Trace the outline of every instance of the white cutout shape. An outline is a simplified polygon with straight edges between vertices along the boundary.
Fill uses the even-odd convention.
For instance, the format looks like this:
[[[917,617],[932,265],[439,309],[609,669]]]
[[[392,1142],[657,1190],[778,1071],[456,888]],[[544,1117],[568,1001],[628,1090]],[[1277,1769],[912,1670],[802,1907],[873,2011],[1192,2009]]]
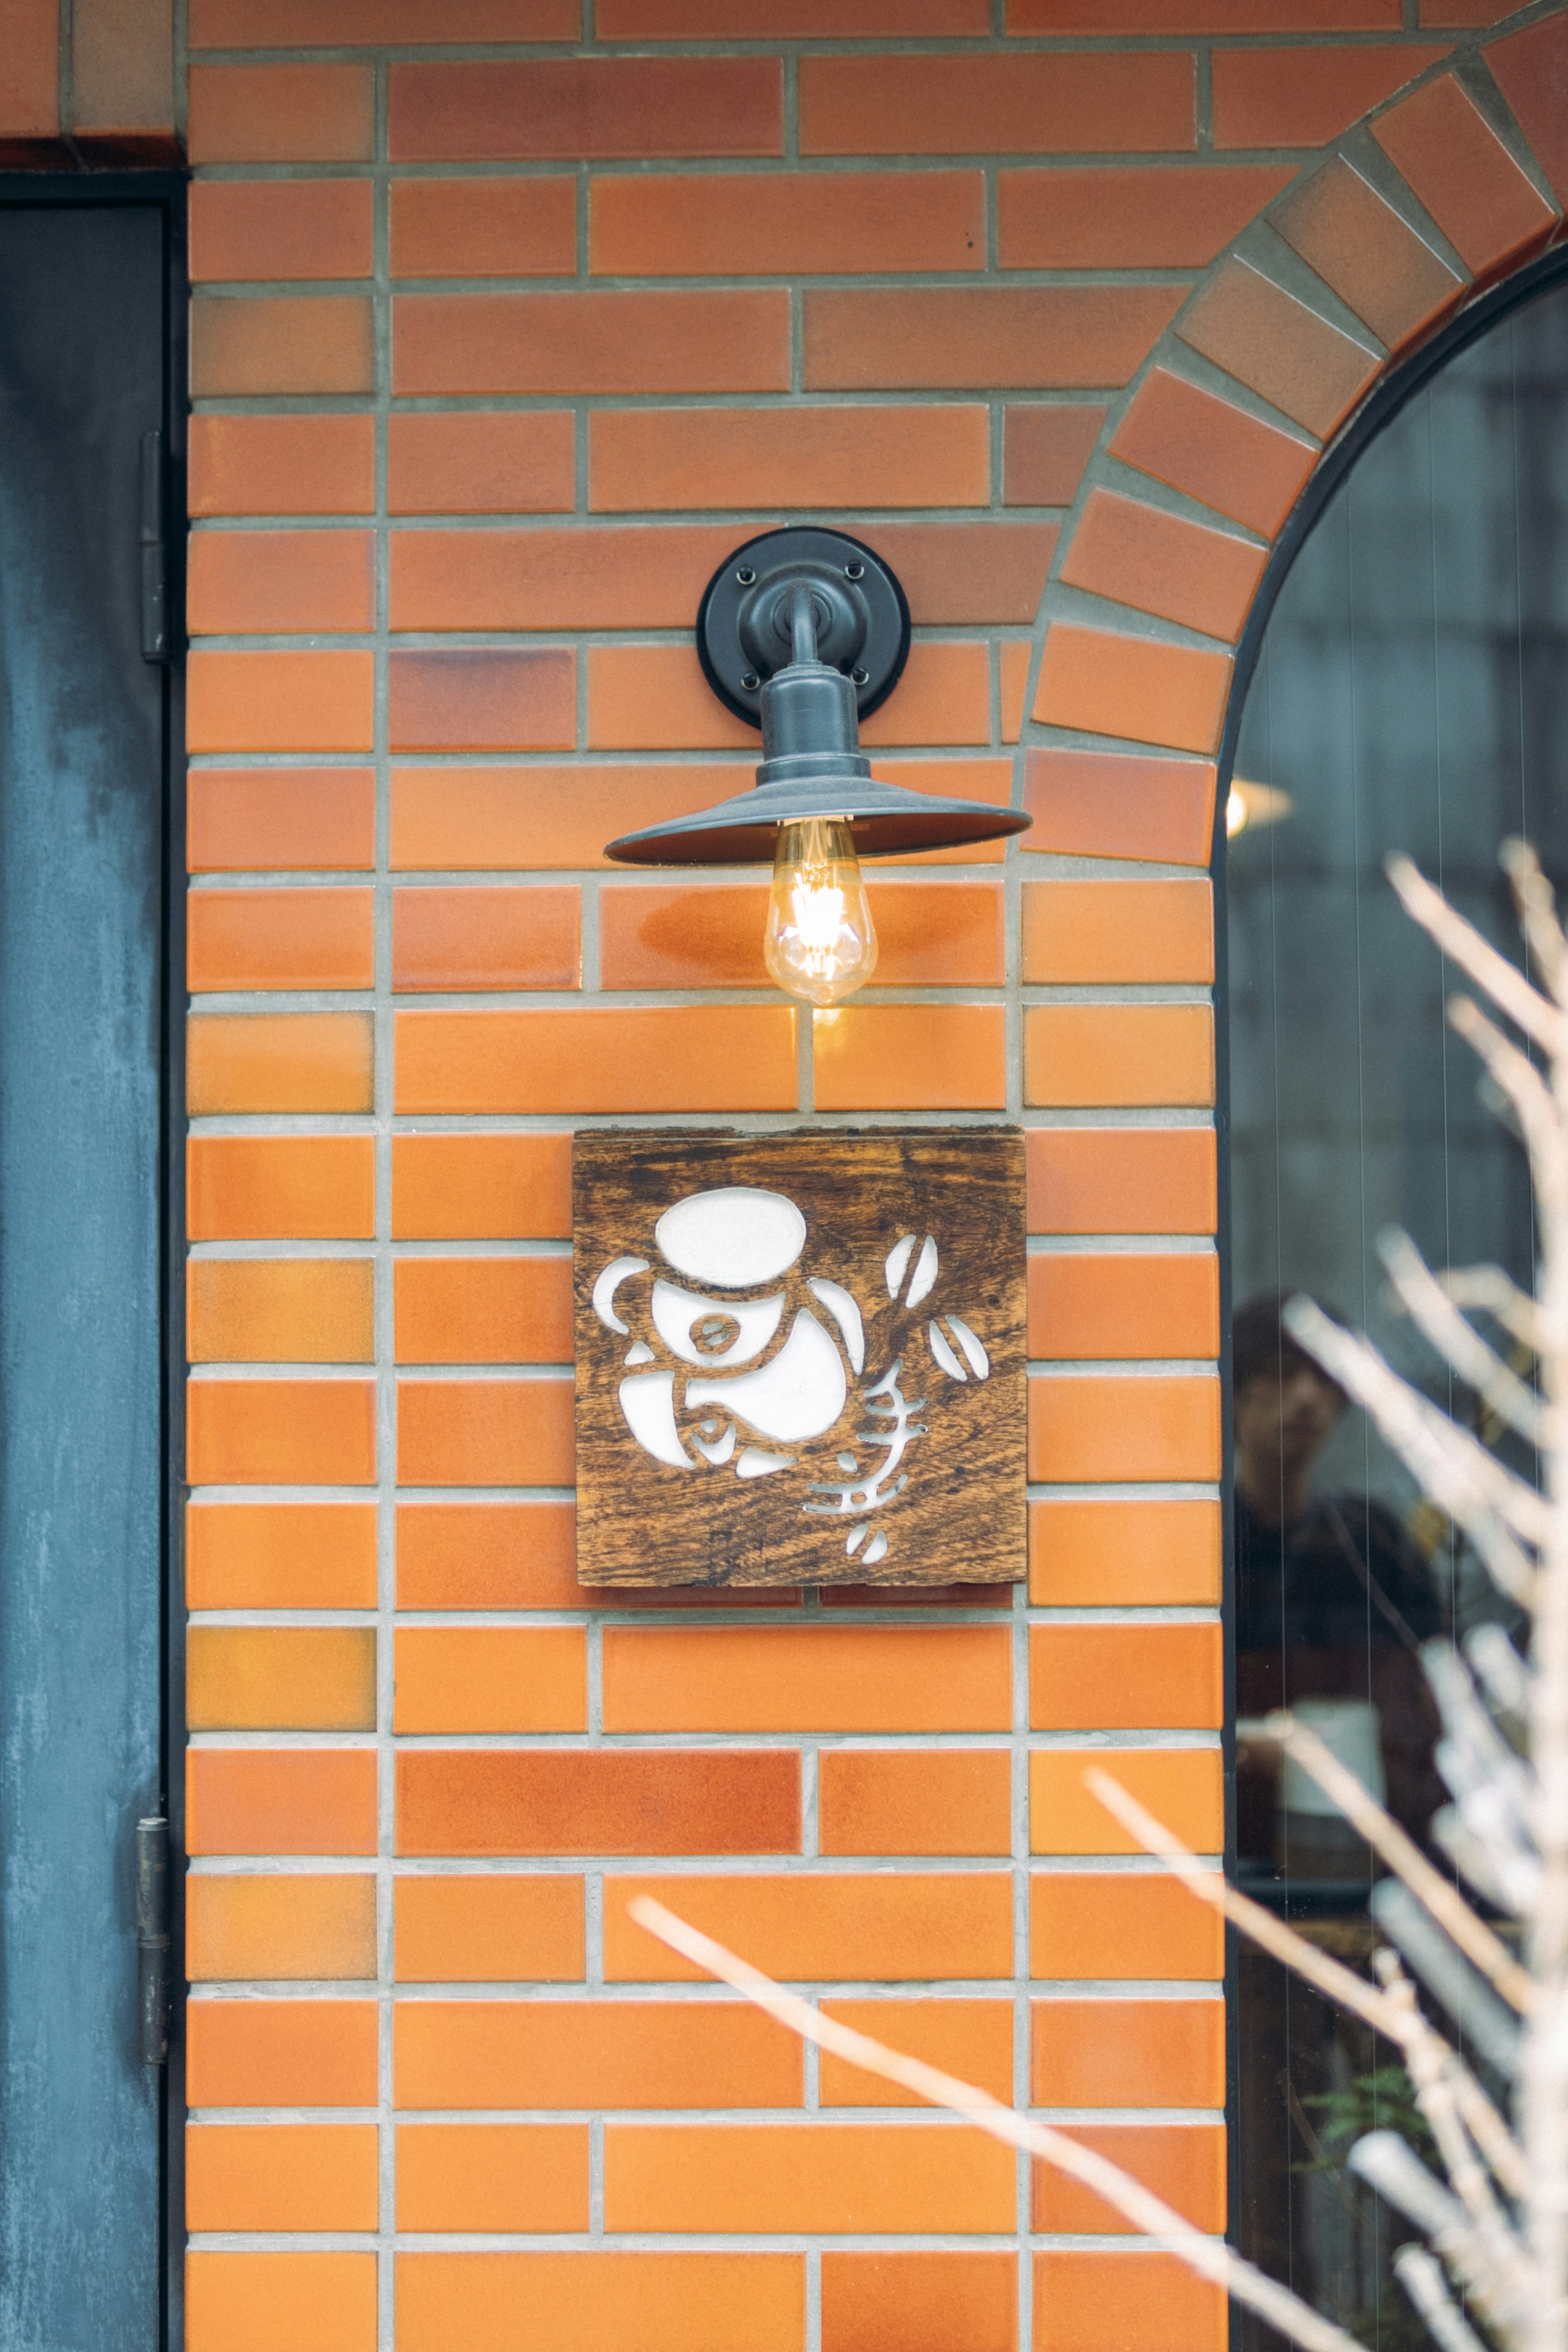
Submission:
[[[784,1303],[784,1292],[765,1300],[730,1302],[685,1291],[661,1279],[655,1279],[650,1308],[656,1329],[670,1349],[688,1363],[712,1369],[749,1361],[765,1349],[779,1328]],[[705,1352],[695,1343],[694,1328],[709,1318],[734,1322],[738,1327],[736,1338],[720,1352]]]
[[[772,1453],[756,1447],[748,1446],[742,1452],[736,1465],[736,1475],[743,1480],[767,1475],[794,1466],[795,1456]]]
[[[647,1271],[649,1261],[641,1257],[625,1256],[615,1260],[602,1271],[595,1282],[592,1295],[592,1306],[600,1321],[609,1329],[626,1335],[629,1328],[616,1313],[614,1304],[616,1291],[632,1275]]]
[[[722,1381],[689,1381],[685,1393],[689,1406],[716,1402],[769,1438],[788,1444],[820,1435],[837,1422],[847,1400],[847,1385],[838,1351],[809,1309],[798,1309],[789,1338],[778,1354],[759,1370]]]
[[[779,1278],[796,1262],[806,1242],[806,1222],[799,1208],[784,1194],[752,1187],[723,1187],[695,1193],[678,1202],[661,1216],[655,1228],[658,1245],[671,1266],[692,1280],[729,1287],[747,1287]]]
[[[948,1328],[958,1340],[976,1380],[984,1380],[988,1377],[990,1368],[988,1355],[983,1344],[966,1323],[955,1315],[947,1317]]]
[[[628,1367],[637,1366],[654,1361],[654,1351],[647,1343],[639,1340],[633,1343],[623,1359],[624,1364]]]
[[[674,1467],[690,1470],[694,1465],[680,1442],[675,1420],[673,1402],[674,1372],[661,1369],[636,1373],[620,1382],[618,1393],[622,1411],[634,1437],[650,1454]]]
[[[929,1327],[929,1339],[933,1357],[940,1369],[951,1378],[960,1382],[967,1382],[968,1374],[937,1323],[933,1320]]]
[[[865,1346],[863,1322],[858,1306],[849,1292],[837,1283],[819,1277],[810,1277],[806,1286],[835,1318],[843,1338],[853,1371],[858,1376],[863,1370]]]
[[[912,1234],[906,1234],[896,1244],[886,1258],[884,1270],[887,1290],[890,1297],[898,1296],[917,1237]]]

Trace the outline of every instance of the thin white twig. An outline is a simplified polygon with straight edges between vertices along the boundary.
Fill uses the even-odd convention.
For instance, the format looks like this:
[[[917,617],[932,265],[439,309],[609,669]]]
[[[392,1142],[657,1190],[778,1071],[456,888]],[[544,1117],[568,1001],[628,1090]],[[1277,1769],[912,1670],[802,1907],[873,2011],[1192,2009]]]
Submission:
[[[1552,1418],[1532,1389],[1504,1363],[1459,1313],[1406,1234],[1392,1228],[1379,1236],[1377,1246],[1400,1300],[1435,1349],[1498,1415],[1534,1446],[1553,1442]]]
[[[1534,1300],[1495,1265],[1485,1264],[1464,1269],[1447,1269],[1435,1276],[1439,1286],[1454,1306],[1486,1311],[1524,1346],[1537,1351],[1542,1344],[1542,1321]]]
[[[1549,987],[1560,1003],[1563,997],[1564,972],[1568,966],[1568,945],[1556,913],[1554,893],[1541,866],[1539,856],[1531,843],[1514,836],[1504,841],[1500,851],[1500,863],[1510,879],[1521,931]]]
[[[1406,911],[1432,937],[1443,952],[1475,982],[1504,1013],[1547,1051],[1554,1055],[1563,1052],[1568,1030],[1560,1009],[1533,987],[1524,973],[1498,951],[1423,876],[1408,856],[1393,856],[1386,862],[1385,870]]]
[[[1487,2352],[1480,2337],[1472,2330],[1449,2293],[1439,2264],[1425,2248],[1410,2243],[1395,2252],[1392,2264],[1401,2284],[1440,2348],[1440,2352]]]

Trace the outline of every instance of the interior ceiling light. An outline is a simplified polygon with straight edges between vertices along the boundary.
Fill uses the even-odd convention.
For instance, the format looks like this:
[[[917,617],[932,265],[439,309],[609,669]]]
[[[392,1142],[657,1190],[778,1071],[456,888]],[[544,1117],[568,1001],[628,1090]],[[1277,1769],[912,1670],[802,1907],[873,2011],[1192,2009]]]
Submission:
[[[1032,820],[1020,811],[921,793],[875,781],[858,742],[858,718],[878,709],[896,687],[909,653],[910,616],[893,572],[869,549],[835,530],[795,526],[764,533],[737,549],[709,583],[696,620],[699,654],[710,688],[730,710],[762,731],[763,755],[753,789],[704,810],[611,841],[605,855],[631,864],[679,866],[773,864],[773,881],[763,950],[769,971],[784,991],[818,1006],[835,1003],[865,983],[875,968],[878,946],[858,860],[977,843],[1021,832]]]
[[[1227,838],[1233,838],[1246,829],[1254,829],[1283,821],[1294,814],[1293,796],[1278,787],[1233,777],[1226,802],[1226,826]]]

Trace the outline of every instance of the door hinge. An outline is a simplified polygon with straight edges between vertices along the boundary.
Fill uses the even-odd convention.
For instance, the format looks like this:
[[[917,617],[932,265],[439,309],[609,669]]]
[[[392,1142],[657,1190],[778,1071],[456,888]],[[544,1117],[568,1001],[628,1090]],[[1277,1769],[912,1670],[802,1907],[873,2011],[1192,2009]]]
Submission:
[[[169,1931],[169,1845],[167,1819],[161,1816],[140,1819],[136,1833],[136,1885],[140,2061],[146,2066],[162,2066],[167,2060],[171,2006],[171,1938]]]
[[[142,651],[144,661],[163,663],[169,659],[164,522],[165,504],[165,473],[163,435],[160,430],[142,434],[141,443],[141,523],[140,527]]]

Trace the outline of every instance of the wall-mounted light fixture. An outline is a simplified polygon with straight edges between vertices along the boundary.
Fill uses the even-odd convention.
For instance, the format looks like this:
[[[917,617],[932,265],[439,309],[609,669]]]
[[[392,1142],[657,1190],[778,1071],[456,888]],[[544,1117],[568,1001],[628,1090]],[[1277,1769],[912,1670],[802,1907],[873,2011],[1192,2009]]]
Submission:
[[[763,755],[753,789],[697,814],[641,830],[609,843],[605,855],[634,865],[773,864],[773,883],[763,949],[768,970],[782,990],[817,1005],[830,1005],[861,987],[876,967],[877,943],[858,863],[860,856],[891,856],[1016,835],[1032,822],[1022,811],[926,794],[874,781],[858,740],[858,721],[889,698],[902,673],[910,645],[909,607],[895,574],[871,550],[835,530],[795,526],[768,532],[739,547],[710,580],[698,614],[696,643],[710,686],[731,712],[762,730]]]

